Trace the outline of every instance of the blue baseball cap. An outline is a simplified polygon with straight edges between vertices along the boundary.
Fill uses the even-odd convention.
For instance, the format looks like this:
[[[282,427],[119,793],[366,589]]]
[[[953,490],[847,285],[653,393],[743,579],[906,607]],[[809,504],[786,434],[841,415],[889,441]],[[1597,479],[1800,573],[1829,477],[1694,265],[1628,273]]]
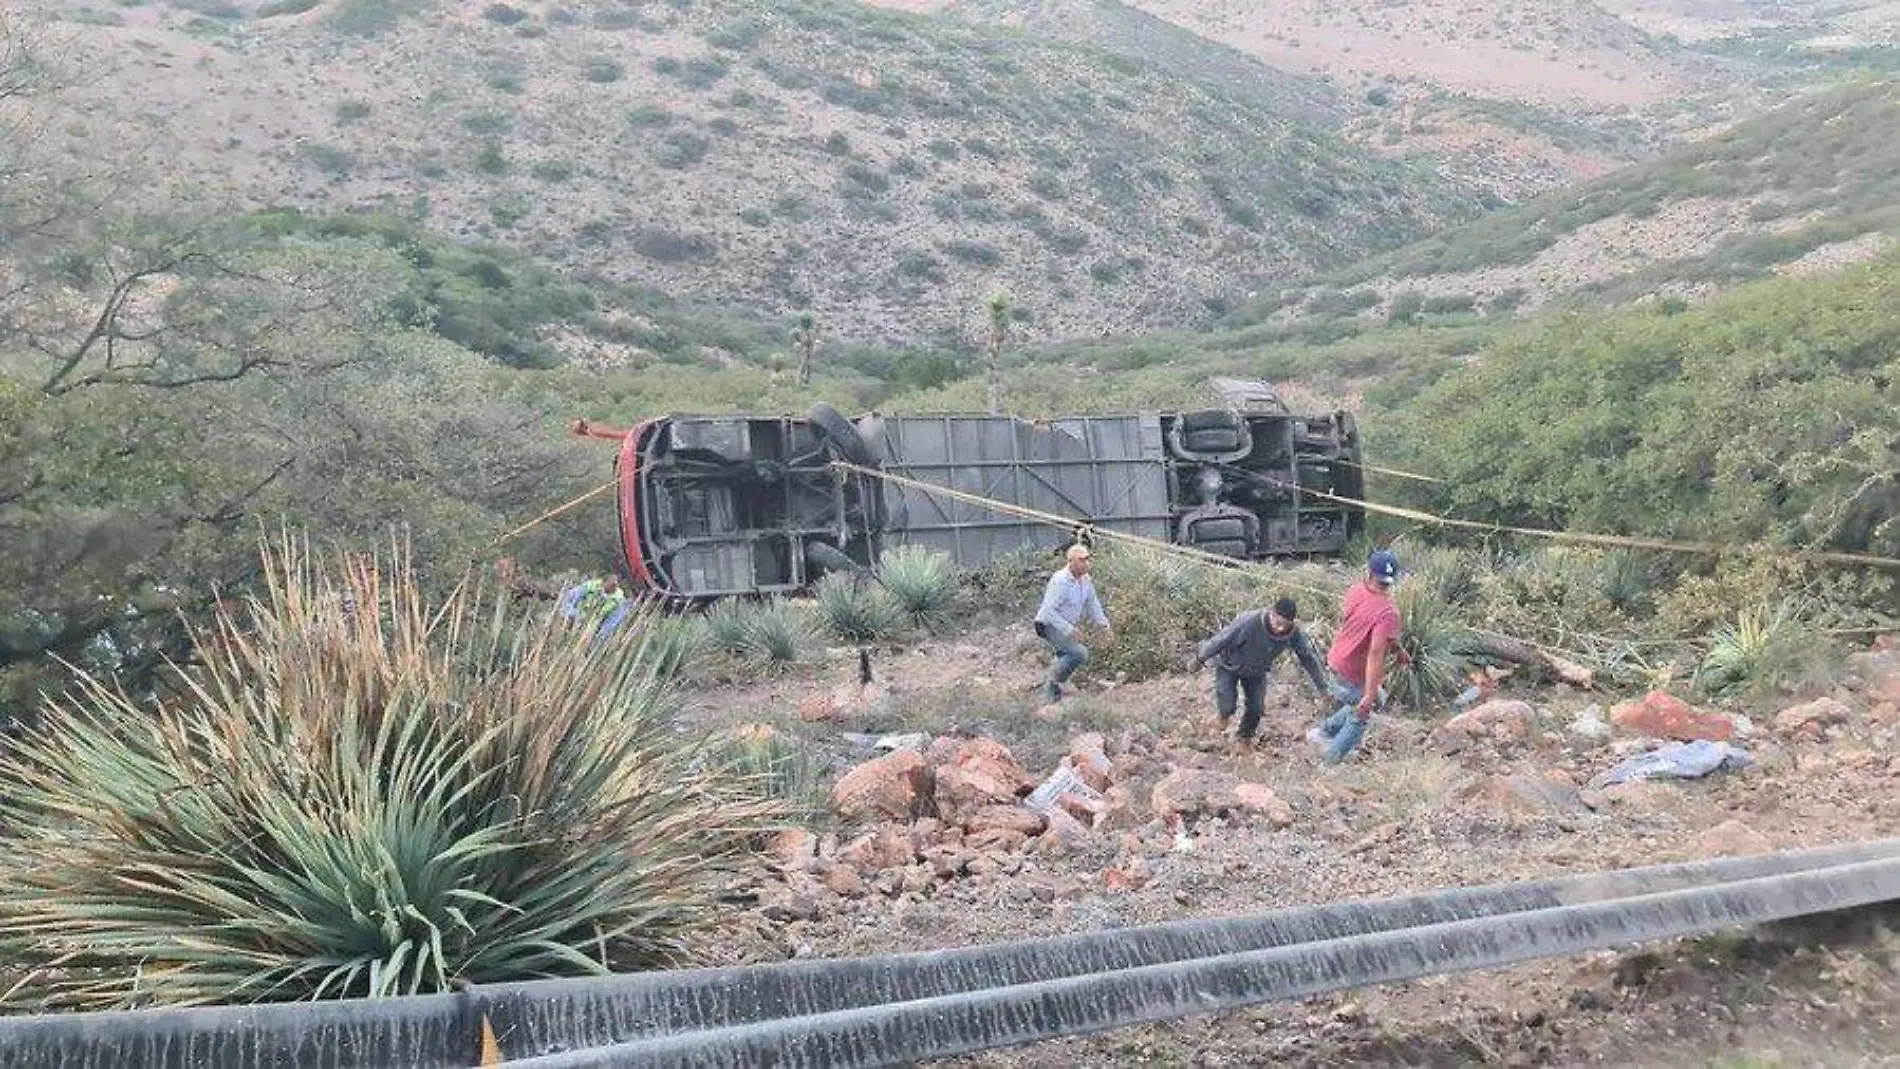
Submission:
[[[1381,549],[1371,553],[1368,562],[1369,571],[1376,581],[1383,585],[1391,585],[1397,583],[1399,576],[1399,563],[1397,555],[1393,551]]]

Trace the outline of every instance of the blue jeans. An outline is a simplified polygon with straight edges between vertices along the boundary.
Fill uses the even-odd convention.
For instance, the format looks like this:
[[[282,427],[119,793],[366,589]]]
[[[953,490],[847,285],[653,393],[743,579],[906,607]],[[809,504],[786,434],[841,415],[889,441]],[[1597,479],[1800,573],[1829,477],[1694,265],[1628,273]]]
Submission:
[[[1367,725],[1357,717],[1357,705],[1364,695],[1363,687],[1333,676],[1329,688],[1333,697],[1342,704],[1319,727],[1320,734],[1329,741],[1324,760],[1330,764],[1337,763],[1350,754],[1363,740]],[[1387,691],[1382,686],[1374,707],[1382,707],[1387,697]]]
[[[1052,627],[1042,626],[1039,631],[1044,641],[1048,643],[1055,653],[1051,666],[1045,692],[1051,702],[1059,700],[1061,695],[1061,687],[1077,670],[1088,662],[1090,654],[1088,649],[1075,640],[1073,636],[1060,633]]]

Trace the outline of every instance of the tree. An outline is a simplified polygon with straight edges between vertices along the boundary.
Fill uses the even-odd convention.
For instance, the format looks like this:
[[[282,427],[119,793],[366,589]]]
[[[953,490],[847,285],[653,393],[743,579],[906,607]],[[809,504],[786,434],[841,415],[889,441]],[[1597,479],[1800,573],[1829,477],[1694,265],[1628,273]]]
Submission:
[[[799,316],[792,337],[799,350],[799,360],[797,374],[797,382],[801,387],[809,385],[813,368],[815,351],[819,341],[819,334],[815,319],[811,313],[804,313]]]
[[[986,371],[988,408],[991,414],[1002,414],[1002,405],[1000,370],[1000,357],[1006,342],[1012,307],[1011,298],[1006,291],[998,290],[992,293],[987,303],[988,323]]]

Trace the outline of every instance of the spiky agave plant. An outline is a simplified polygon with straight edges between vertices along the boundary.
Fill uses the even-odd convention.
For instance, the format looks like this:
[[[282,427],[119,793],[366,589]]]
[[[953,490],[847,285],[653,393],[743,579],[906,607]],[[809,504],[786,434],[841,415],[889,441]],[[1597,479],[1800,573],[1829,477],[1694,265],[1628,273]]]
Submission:
[[[914,623],[931,629],[941,628],[950,618],[958,586],[957,573],[948,556],[917,546],[903,546],[884,552],[879,560],[878,578]]]
[[[883,587],[861,576],[834,572],[820,581],[815,590],[819,610],[828,628],[841,639],[855,643],[874,642],[889,636],[903,627],[906,621],[904,611],[892,594]]]
[[[743,655],[749,650],[748,625],[750,608],[744,601],[734,598],[726,598],[715,603],[704,615],[703,621],[709,641],[718,650],[731,655]]]
[[[1712,694],[1747,691],[1768,692],[1795,682],[1817,662],[1817,637],[1790,605],[1783,604],[1774,606],[1758,606],[1740,611],[1733,623],[1720,628],[1712,638],[1699,672],[1698,685]]]
[[[787,665],[799,659],[815,640],[813,622],[807,613],[784,599],[775,597],[765,601],[748,605],[745,619],[743,651],[748,656],[773,666]]]
[[[1395,597],[1402,619],[1401,644],[1412,660],[1407,667],[1394,666],[1387,675],[1387,684],[1393,700],[1416,709],[1423,709],[1450,698],[1457,691],[1463,665],[1458,652],[1466,636],[1466,629],[1460,624],[1452,606],[1444,600],[1442,584],[1429,575],[1415,574],[1399,587]]]
[[[40,727],[1,757],[0,848],[15,862],[0,874],[0,953],[34,972],[13,1000],[36,1008],[258,1001],[443,991],[456,979],[479,983],[649,968],[677,961],[684,936],[715,917],[712,900],[740,861],[748,836],[775,816],[778,807],[742,792],[673,728],[670,684],[638,627],[623,642],[593,643],[585,632],[523,619],[509,603],[461,586],[438,601],[425,596],[401,552],[387,568],[359,561],[340,577],[322,573],[301,546],[290,539],[264,555],[266,591],[242,618],[227,612],[199,642],[204,668],[185,675],[180,696],[157,710],[135,704],[94,678],[50,705]]]

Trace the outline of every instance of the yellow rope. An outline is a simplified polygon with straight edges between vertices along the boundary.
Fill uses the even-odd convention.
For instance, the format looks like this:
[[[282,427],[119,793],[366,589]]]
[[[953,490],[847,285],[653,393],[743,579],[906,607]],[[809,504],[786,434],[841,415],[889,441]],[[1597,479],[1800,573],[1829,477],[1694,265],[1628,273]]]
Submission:
[[[1900,570],[1900,559],[1855,553],[1778,548],[1765,546],[1729,546],[1721,543],[1548,530],[1449,518],[1418,510],[1348,498],[1325,491],[1282,483],[1287,488],[1303,494],[1413,521],[1496,534],[1519,535],[1587,545],[1704,554],[1720,556],[1740,553],[1781,556],[1818,563]]]
[[[1358,468],[1363,471],[1372,472],[1420,482],[1436,484],[1443,484],[1446,480],[1435,477],[1408,472],[1401,470],[1363,463],[1363,462],[1341,459],[1333,462],[1346,466]]]
[[[484,553],[522,534],[536,526],[568,511],[616,487],[616,482],[610,481],[525,523],[488,543],[477,553]]]

